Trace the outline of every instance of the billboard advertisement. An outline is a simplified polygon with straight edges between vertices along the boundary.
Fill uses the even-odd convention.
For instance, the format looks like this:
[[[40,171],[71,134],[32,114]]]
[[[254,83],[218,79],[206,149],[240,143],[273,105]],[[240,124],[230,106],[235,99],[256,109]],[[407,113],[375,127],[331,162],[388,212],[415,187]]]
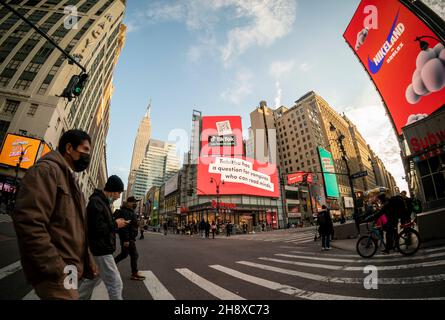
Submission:
[[[384,101],[396,131],[400,135],[405,126],[426,117],[444,105],[445,99],[445,50],[438,37],[430,28],[402,3],[396,0],[362,0],[356,11],[343,36],[370,76]]]
[[[201,146],[201,157],[216,156],[244,156],[242,128],[241,116],[206,116],[202,117]]]
[[[29,169],[35,163],[36,159],[39,149],[41,141],[37,139],[11,134],[7,134],[6,138],[2,147],[0,155],[0,163],[3,164],[15,167],[19,161],[20,156],[23,150],[24,153],[23,158],[20,164],[20,168],[25,169]]]
[[[211,157],[209,158],[199,158],[198,170],[197,187],[198,195],[217,195],[217,190],[216,183],[220,184],[219,191],[219,195],[251,195],[278,198],[279,194],[278,172],[275,164],[260,163],[252,159],[241,157],[237,158],[225,157]],[[224,184],[220,183],[224,180]]]
[[[318,147],[318,151],[323,174],[324,186],[326,197],[335,198],[339,198],[339,190],[336,177],[334,163],[331,153],[321,147]]]

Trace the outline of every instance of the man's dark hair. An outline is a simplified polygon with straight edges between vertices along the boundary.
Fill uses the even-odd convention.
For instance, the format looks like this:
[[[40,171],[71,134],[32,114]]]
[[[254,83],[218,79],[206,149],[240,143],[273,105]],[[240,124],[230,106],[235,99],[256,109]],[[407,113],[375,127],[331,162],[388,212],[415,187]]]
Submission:
[[[85,132],[81,130],[76,129],[72,129],[64,133],[59,140],[58,149],[61,154],[64,155],[66,151],[66,146],[69,142],[73,147],[75,149],[86,140],[91,144],[91,139],[89,135]]]

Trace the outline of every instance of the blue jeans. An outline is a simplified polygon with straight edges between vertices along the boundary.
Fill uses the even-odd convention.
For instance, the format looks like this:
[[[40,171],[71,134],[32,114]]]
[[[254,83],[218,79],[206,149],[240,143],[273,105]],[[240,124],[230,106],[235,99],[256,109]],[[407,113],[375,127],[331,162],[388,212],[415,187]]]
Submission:
[[[330,248],[330,239],[331,235],[329,234],[322,234],[322,247],[326,248]]]
[[[108,292],[110,300],[123,300],[122,296],[123,284],[120,274],[114,259],[113,255],[109,254],[111,255],[93,256],[99,269],[99,276],[104,282]]]

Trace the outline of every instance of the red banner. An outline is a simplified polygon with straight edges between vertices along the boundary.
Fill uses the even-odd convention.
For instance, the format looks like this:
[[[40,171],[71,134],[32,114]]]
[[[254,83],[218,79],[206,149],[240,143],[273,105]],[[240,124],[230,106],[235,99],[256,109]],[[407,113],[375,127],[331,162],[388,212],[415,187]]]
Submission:
[[[241,116],[206,116],[202,118],[201,143],[201,157],[214,156],[244,156],[242,127]]]
[[[403,127],[429,115],[445,104],[445,50],[443,44],[439,43],[437,35],[411,11],[397,0],[362,0],[343,36],[358,57],[378,89],[387,107],[399,135]]]
[[[224,195],[250,195],[279,198],[279,189],[277,169],[275,165],[264,163],[258,163],[257,161],[243,157],[234,158],[228,157],[205,157],[199,159],[198,170],[197,187],[198,195],[216,195],[219,187],[219,194]]]

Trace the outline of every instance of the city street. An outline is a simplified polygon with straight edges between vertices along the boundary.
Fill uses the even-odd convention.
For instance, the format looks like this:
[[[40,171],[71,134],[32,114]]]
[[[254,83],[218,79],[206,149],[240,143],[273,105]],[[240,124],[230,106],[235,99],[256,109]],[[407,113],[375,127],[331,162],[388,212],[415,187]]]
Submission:
[[[137,241],[140,256],[139,267],[142,273],[147,277],[145,281],[130,281],[130,260],[124,260],[119,265],[124,284],[123,299],[149,300],[154,299],[199,300],[222,299],[257,299],[261,300],[284,299],[434,299],[445,297],[445,273],[443,272],[445,263],[445,246],[422,249],[414,257],[403,257],[398,254],[378,256],[368,260],[362,259],[354,252],[334,248],[328,252],[320,252],[320,242],[313,240],[314,230],[310,228],[280,230],[255,234],[233,236],[228,238],[219,235],[216,239],[204,239],[197,236],[189,236],[146,232],[144,240]],[[26,284],[22,273],[12,224],[2,215],[0,226],[0,299],[37,299],[31,287]],[[375,265],[378,271],[378,289],[365,289],[364,280],[369,274],[364,274],[364,266]],[[93,299],[109,299],[102,283],[94,291]]]

